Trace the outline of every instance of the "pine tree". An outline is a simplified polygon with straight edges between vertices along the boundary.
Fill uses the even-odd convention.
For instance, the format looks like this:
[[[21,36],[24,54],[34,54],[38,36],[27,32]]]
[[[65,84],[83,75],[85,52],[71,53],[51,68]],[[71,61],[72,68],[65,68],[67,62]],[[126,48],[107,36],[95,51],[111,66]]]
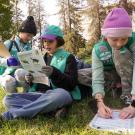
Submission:
[[[96,42],[98,42],[101,37],[101,28],[104,20],[108,12],[112,7],[112,5],[110,6],[108,1],[106,0],[85,0],[85,3],[82,9],[82,14],[84,17],[84,26],[86,34],[87,39],[88,41],[85,48],[83,49],[82,49],[81,53],[79,52],[81,56],[82,57],[84,58],[91,55],[92,50],[93,46]],[[107,5],[107,9],[106,7],[105,5]]]
[[[81,17],[79,9],[80,4],[80,0],[61,0],[59,1],[60,9],[60,13],[59,11],[61,18],[60,17],[61,22],[60,24],[62,25],[64,31],[65,37],[65,49],[71,52],[76,55],[79,50],[79,48],[84,47],[85,45],[85,41],[81,34],[79,33],[82,33],[81,21]]]
[[[26,0],[28,7],[28,14],[29,16],[33,16],[35,20],[37,27],[39,33],[41,34],[41,29],[43,29],[43,28],[46,23],[45,16],[46,18],[46,13],[42,5],[43,5],[42,2],[44,1],[40,0]]]
[[[3,40],[5,40],[11,37],[12,33],[12,23],[13,25],[12,20],[12,16],[11,5],[9,0],[0,0],[0,35],[1,35]]]
[[[128,4],[128,0],[119,0],[119,7],[121,7],[125,9],[128,13],[130,15],[132,15],[132,10],[133,9],[129,8]]]
[[[24,1],[20,0],[10,0],[10,1],[12,5],[12,9],[13,15],[12,19],[14,24],[13,34],[14,33],[18,32],[18,29],[22,21],[23,16],[24,18],[23,11],[20,9],[19,4],[20,4]]]

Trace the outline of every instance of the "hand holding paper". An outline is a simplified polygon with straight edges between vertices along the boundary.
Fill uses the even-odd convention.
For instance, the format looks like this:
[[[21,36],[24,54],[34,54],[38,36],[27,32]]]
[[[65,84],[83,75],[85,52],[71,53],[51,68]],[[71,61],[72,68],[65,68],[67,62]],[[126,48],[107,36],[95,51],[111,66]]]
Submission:
[[[120,118],[123,119],[131,118],[135,116],[135,108],[131,106],[130,106],[123,108],[120,112]]]
[[[47,76],[49,77],[53,72],[53,67],[49,66],[43,66],[42,68],[42,72]]]
[[[112,116],[112,110],[103,103],[103,101],[99,101],[101,102],[97,102],[98,110],[98,115],[103,118],[111,118]]]
[[[15,57],[11,57],[7,59],[7,65],[10,66],[19,66],[20,64],[20,63]]]
[[[45,61],[44,61],[42,53],[40,50],[32,50],[30,51],[20,52],[18,53],[18,57],[20,61],[23,68],[32,74],[33,78],[34,78],[33,82],[36,83],[40,83],[48,85],[51,85],[49,84],[49,80],[48,78],[45,74],[45,72],[48,76],[48,72],[50,75],[50,72],[48,71],[51,71],[47,69],[49,68],[45,68],[44,73],[43,75],[42,68],[42,67],[46,67]],[[33,81],[31,80],[30,80],[30,76],[27,76],[26,79],[29,79],[26,81]]]
[[[31,83],[34,79],[33,75],[30,73],[29,73],[25,75],[25,79],[27,83]]]

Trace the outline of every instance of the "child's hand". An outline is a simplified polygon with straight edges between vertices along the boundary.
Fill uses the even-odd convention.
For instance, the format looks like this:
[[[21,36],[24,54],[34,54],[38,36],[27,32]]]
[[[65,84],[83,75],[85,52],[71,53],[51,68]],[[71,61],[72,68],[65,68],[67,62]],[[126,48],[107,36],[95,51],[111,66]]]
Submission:
[[[27,83],[31,83],[34,79],[33,75],[29,73],[25,75],[25,79]]]
[[[11,57],[7,59],[7,65],[10,66],[19,66],[20,64],[20,63],[15,57]]]
[[[42,72],[47,76],[48,76],[52,75],[53,71],[53,67],[49,66],[43,66],[42,68]]]
[[[123,108],[120,113],[120,118],[123,119],[127,119],[131,118],[135,116],[135,108],[131,106],[130,106]]]
[[[98,115],[103,118],[108,118],[106,119],[111,118],[112,118],[112,110],[108,107],[102,102],[99,102],[98,105]]]

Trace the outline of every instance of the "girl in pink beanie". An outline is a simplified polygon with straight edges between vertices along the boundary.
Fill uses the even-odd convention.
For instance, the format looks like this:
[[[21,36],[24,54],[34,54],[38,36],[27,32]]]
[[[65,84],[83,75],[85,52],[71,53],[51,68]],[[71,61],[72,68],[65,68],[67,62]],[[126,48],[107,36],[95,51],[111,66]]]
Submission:
[[[92,79],[93,95],[95,98],[97,103],[98,113],[101,117],[108,118],[112,117],[112,111],[109,107],[104,104],[105,89],[104,87],[107,82],[111,80],[115,85],[119,81],[121,82],[122,92],[120,98],[123,100],[127,107],[121,110],[120,114],[120,118],[124,119],[129,118],[135,116],[135,61],[134,63],[135,57],[135,33],[132,32],[132,25],[131,20],[128,14],[125,9],[121,8],[114,8],[107,16],[105,19],[103,26],[101,30],[103,38],[103,39],[96,44],[95,45],[92,52]],[[108,76],[105,76],[107,72]]]

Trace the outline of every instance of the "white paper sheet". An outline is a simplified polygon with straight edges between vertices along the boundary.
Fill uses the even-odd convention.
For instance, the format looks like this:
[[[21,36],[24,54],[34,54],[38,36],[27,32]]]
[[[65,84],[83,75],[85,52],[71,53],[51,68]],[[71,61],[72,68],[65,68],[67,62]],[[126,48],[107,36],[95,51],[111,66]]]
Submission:
[[[134,132],[135,132],[135,118],[129,119],[124,119],[124,120],[119,118],[119,111],[113,111],[113,114],[111,119],[105,119],[100,117],[96,114],[92,121],[91,121],[89,125],[90,125],[90,127],[100,130],[112,131],[116,132],[119,131],[117,132],[121,131],[126,132],[131,132],[129,131]]]
[[[36,50],[34,49],[30,51],[20,52],[18,53],[18,57],[20,61],[23,68],[28,71],[32,74],[33,74],[34,78],[34,81],[32,81],[36,83],[40,83],[44,84],[49,85],[49,81],[48,77],[44,74],[43,74],[41,70],[43,66],[46,66],[45,62],[43,58],[43,56],[40,50]]]

